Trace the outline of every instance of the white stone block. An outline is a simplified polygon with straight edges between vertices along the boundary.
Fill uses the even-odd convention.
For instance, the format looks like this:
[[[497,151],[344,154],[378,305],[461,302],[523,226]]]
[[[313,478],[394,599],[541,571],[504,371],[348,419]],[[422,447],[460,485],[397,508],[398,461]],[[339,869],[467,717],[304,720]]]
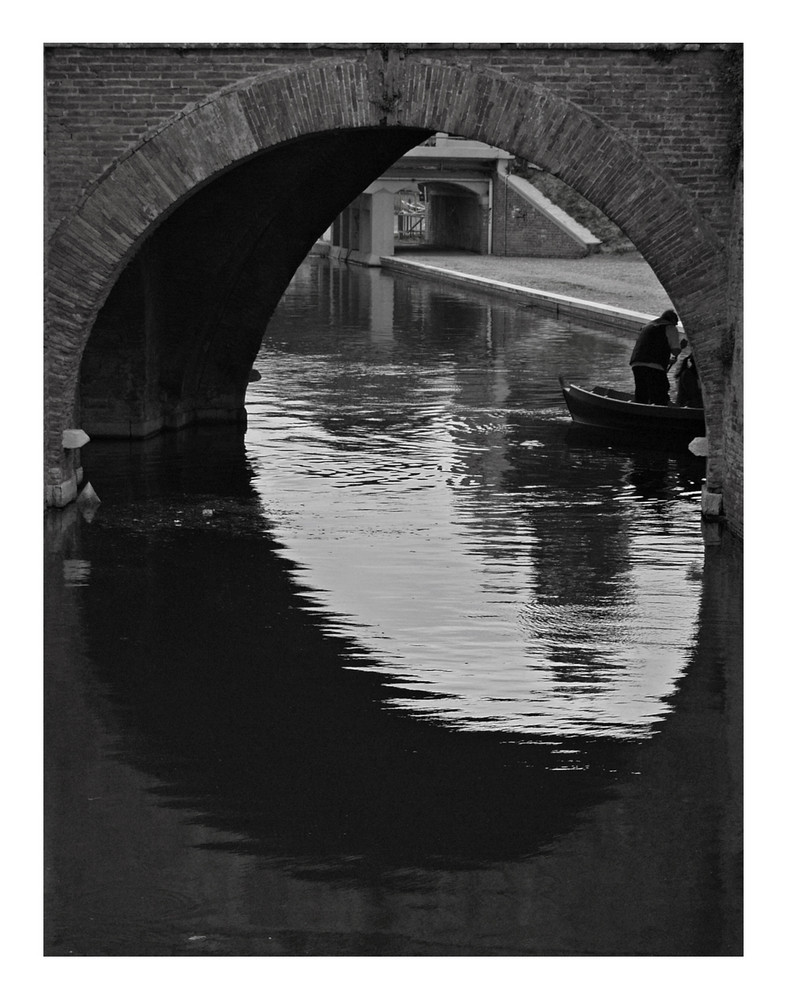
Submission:
[[[79,448],[88,443],[90,440],[89,436],[81,429],[70,428],[63,431],[62,438],[62,447],[65,449],[74,449]]]
[[[707,457],[708,453],[708,441],[706,437],[697,437],[690,442],[688,446],[689,451],[696,456],[701,457]]]

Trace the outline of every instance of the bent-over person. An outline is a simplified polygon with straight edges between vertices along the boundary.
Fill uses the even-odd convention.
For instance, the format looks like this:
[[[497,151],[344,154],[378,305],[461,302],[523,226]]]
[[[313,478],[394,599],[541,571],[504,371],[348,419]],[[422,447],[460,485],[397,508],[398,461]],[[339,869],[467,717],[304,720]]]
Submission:
[[[681,344],[683,350],[675,366],[674,377],[677,389],[677,396],[676,401],[678,406],[687,407],[703,408],[703,400],[696,363],[693,356],[693,352],[687,341],[683,340]]]
[[[635,385],[635,402],[668,405],[670,401],[667,372],[680,350],[680,340],[677,328],[678,316],[673,310],[666,310],[661,315],[644,326],[639,334],[630,359]]]

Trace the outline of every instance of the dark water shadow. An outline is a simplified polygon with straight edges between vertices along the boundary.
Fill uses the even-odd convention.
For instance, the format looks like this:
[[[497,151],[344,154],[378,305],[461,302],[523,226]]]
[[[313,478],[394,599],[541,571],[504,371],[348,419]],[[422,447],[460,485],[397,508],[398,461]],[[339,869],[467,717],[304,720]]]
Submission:
[[[227,450],[218,462],[215,434],[207,470],[199,460],[205,444],[181,451],[179,461],[173,461],[172,440],[152,450],[154,466],[166,452],[166,483],[136,474],[132,483],[117,483],[91,524],[78,524],[80,558],[91,565],[90,585],[78,591],[79,622],[94,677],[104,694],[118,757],[156,778],[161,804],[198,813],[201,822],[232,833],[227,850],[273,855],[312,878],[328,866],[332,877],[393,873],[398,867],[473,866],[535,853],[573,823],[577,813],[612,789],[611,775],[628,749],[611,740],[547,740],[508,733],[457,732],[445,725],[415,719],[390,706],[404,684],[394,673],[364,671],[364,653],[347,639],[330,636],[330,620],[315,609],[276,545],[244,471]],[[554,770],[556,749],[577,751],[582,770]],[[51,587],[59,584],[54,566],[48,574]]]
[[[723,912],[712,894],[692,903],[694,918],[705,922],[687,938],[688,953],[736,953],[735,908],[739,896],[737,816],[736,637],[734,572],[717,563],[708,568],[694,651],[671,699],[671,711],[651,741],[529,739],[526,733],[470,733],[409,716],[390,704],[404,683],[395,673],[365,672],[363,650],[330,633],[330,619],[317,610],[273,539],[238,435],[216,429],[171,435],[132,449],[133,476],[123,446],[96,444],[94,459],[102,467],[103,503],[91,521],[73,511],[54,516],[47,549],[48,635],[45,664],[50,681],[73,651],[68,637],[79,636],[93,711],[109,735],[112,757],[151,778],[151,793],[165,809],[220,833],[202,848],[256,857],[304,881],[394,888],[418,884],[419,873],[472,870],[547,856],[560,844],[596,822],[617,831],[606,849],[582,840],[581,865],[596,887],[614,885],[625,872],[637,886],[646,852],[659,861],[649,878],[660,885],[670,868],[699,878],[695,842],[705,851],[721,826],[730,838],[698,866],[706,880],[725,880]],[[66,839],[58,824],[64,795],[62,754],[78,754],[84,720],[65,720],[55,699],[46,702],[48,821],[51,841]],[[568,909],[593,911],[584,881],[559,878],[553,890]],[[413,942],[388,940],[368,947],[407,954]],[[84,566],[85,584],[64,592],[63,560],[69,562],[72,586]],[[322,940],[314,953],[332,954],[330,941]],[[652,953],[673,946],[667,934]]]

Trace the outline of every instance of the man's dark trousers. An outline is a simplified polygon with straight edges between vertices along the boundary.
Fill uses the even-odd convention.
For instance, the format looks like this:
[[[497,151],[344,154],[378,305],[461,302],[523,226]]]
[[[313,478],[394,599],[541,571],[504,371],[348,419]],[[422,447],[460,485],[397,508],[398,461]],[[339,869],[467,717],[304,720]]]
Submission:
[[[632,368],[635,385],[635,403],[652,403],[660,405],[668,405],[670,401],[669,396],[669,382],[665,371],[634,364]]]

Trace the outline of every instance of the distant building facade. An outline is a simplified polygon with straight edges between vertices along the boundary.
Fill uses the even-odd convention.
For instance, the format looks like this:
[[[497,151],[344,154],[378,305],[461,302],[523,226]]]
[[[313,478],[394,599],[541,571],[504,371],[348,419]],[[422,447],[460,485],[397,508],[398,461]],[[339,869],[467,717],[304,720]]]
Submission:
[[[423,247],[502,256],[583,257],[599,248],[601,241],[540,193],[533,185],[510,172],[515,157],[501,149],[445,133],[439,133],[406,153],[343,211],[326,235],[332,255],[371,266],[379,265],[381,258],[393,255],[397,247]]]

